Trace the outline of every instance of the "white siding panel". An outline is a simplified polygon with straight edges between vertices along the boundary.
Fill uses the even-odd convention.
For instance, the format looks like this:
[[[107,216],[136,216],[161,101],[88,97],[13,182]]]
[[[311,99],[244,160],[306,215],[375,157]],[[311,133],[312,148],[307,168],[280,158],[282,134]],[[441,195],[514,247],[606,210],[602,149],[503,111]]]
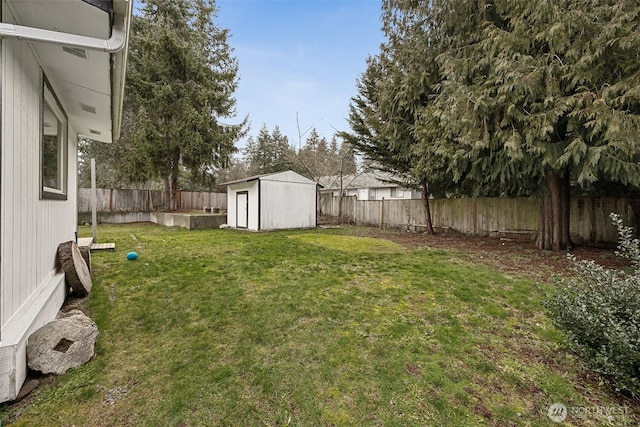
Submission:
[[[235,186],[229,186],[227,190],[227,225],[231,227],[236,227],[236,205],[235,207],[236,193]]]
[[[0,402],[15,398],[26,376],[26,342],[30,334],[54,318],[65,299],[65,276],[55,265],[57,247],[62,242],[74,239],[77,221],[76,177],[77,173],[77,133],[70,127],[68,150],[68,200],[40,200],[40,107],[42,100],[42,82],[39,64],[28,43],[2,39],[2,99],[0,137],[0,169],[2,176],[0,185]],[[3,8],[5,22],[13,22],[9,11]]]
[[[27,43],[5,40],[3,50],[4,78],[3,82],[2,175],[0,198],[1,237],[0,270],[2,279],[0,296],[2,305],[1,322],[3,326],[20,310],[38,288],[45,285],[46,279],[55,268],[55,257],[58,244],[75,238],[76,222],[76,136],[73,129],[69,129],[68,163],[69,167],[68,200],[40,200],[40,118],[41,86],[40,68]]]
[[[249,183],[249,185],[247,189],[248,193],[248,229],[251,230],[257,231],[260,229],[259,218],[260,213],[259,208],[260,204],[259,185],[259,181],[253,181]]]
[[[14,174],[13,163],[6,160],[13,157],[13,145],[9,143],[13,137],[7,128],[7,123],[14,123],[14,117],[14,97],[12,86],[15,74],[12,64],[8,63],[7,42],[3,42],[2,55],[2,79],[2,117],[0,155],[1,164],[0,169],[3,175],[0,181],[0,234],[1,238],[0,243],[0,316],[0,325],[4,324],[8,314],[12,312],[13,288],[7,285],[7,278],[12,276],[11,266],[4,253],[5,242],[13,241],[13,230],[6,225],[13,222],[13,210],[7,209],[4,195],[8,182]]]
[[[262,181],[261,185],[261,230],[267,230],[289,228],[308,228],[316,226],[316,188],[315,184],[310,185],[307,183]]]

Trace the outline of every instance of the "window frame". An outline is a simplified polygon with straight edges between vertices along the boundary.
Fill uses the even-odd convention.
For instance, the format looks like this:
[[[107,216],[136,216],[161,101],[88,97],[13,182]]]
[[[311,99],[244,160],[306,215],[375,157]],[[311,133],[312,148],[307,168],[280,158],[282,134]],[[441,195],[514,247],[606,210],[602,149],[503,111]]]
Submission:
[[[393,198],[403,198],[404,196],[404,189],[400,187],[391,187],[390,192],[390,197]]]
[[[42,92],[40,110],[40,122],[39,126],[40,142],[39,146],[40,150],[40,178],[41,200],[68,200],[68,118],[63,108],[44,73],[42,71]],[[56,119],[58,126],[58,145],[57,178],[60,183],[58,188],[49,187],[45,185],[44,168],[45,121],[45,112],[47,108]]]

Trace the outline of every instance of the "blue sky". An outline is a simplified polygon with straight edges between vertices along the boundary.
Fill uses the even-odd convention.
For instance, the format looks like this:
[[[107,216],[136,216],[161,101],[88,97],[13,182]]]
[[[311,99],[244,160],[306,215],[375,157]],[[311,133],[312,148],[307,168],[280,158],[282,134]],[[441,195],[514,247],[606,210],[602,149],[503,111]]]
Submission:
[[[320,135],[330,139],[336,130],[350,130],[346,121],[350,98],[356,94],[356,80],[365,69],[367,56],[376,54],[383,39],[380,29],[381,0],[217,0],[218,16],[214,23],[231,31],[229,42],[239,63],[239,87],[236,93],[238,118],[224,120],[231,123],[249,115],[251,126],[248,136],[256,136],[264,122],[270,132],[278,124],[282,133],[288,136],[290,144],[298,146],[297,113],[302,133],[314,126]],[[236,144],[242,149],[245,141]],[[302,138],[303,145],[308,132]]]

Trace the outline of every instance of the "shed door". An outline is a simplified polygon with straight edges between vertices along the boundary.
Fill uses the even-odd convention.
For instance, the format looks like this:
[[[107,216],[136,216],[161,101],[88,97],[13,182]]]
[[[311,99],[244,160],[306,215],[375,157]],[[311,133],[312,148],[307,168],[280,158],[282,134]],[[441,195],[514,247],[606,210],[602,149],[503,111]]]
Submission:
[[[248,192],[238,192],[236,195],[236,228],[248,228]]]

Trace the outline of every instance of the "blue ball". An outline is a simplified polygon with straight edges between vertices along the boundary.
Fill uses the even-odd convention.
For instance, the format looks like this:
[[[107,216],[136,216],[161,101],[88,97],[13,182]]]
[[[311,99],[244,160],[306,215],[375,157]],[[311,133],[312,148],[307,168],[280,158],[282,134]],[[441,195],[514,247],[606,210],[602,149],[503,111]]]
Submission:
[[[138,257],[138,253],[136,252],[129,252],[126,256],[127,260],[136,260]]]

